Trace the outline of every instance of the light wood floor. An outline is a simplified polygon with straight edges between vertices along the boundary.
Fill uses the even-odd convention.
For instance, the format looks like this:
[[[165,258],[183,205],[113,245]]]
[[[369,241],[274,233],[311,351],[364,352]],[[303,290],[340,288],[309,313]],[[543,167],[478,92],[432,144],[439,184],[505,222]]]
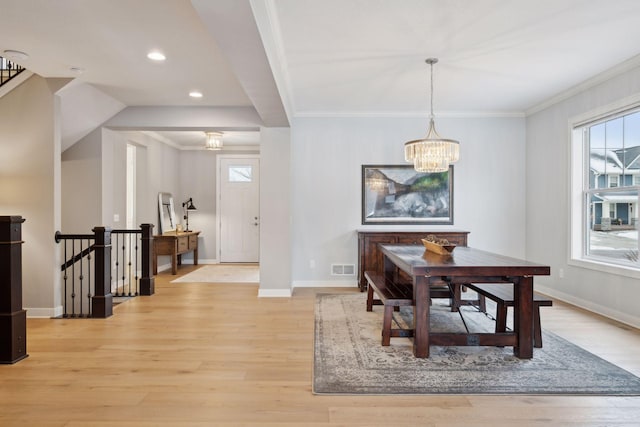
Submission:
[[[640,421],[640,397],[516,396],[316,396],[311,393],[315,289],[297,290],[292,298],[257,298],[257,285],[235,284],[226,285],[189,283],[170,284],[174,276],[162,274],[156,278],[156,295],[148,297],[138,297],[116,307],[114,316],[108,319],[70,320],[28,319],[28,358],[16,364],[0,366],[0,426],[60,427],[125,426],[423,426],[638,426]],[[640,376],[640,332],[557,302],[554,307],[542,309],[543,326]],[[357,292],[353,289],[323,289],[318,292]],[[191,271],[194,266],[182,266],[180,274]]]

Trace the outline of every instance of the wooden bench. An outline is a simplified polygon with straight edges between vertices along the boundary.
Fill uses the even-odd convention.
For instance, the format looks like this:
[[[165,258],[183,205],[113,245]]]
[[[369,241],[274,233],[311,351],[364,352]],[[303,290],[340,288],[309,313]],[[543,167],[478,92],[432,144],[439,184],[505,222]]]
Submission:
[[[413,330],[396,328],[392,328],[393,311],[398,309],[402,306],[413,306],[413,287],[411,283],[395,282],[386,278],[383,273],[369,271],[365,271],[364,275],[368,283],[367,311],[372,311],[374,305],[384,305],[384,310],[382,332],[382,346],[390,346],[390,337],[408,337],[413,336]],[[378,299],[374,298],[374,292]]]
[[[465,286],[475,291],[479,294],[496,302],[497,304],[495,333],[506,332],[506,326],[507,310],[509,306],[514,307],[513,284],[466,284]],[[540,316],[539,308],[542,306],[552,306],[552,301],[543,297],[538,294],[534,293],[534,299],[533,312],[534,320],[533,325],[534,347],[538,348],[542,348],[542,342]]]

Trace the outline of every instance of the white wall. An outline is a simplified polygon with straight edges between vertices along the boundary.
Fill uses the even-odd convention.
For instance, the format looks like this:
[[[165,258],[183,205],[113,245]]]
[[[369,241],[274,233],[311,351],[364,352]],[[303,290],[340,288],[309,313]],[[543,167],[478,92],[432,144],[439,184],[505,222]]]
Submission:
[[[470,231],[469,244],[475,247],[518,257],[525,255],[524,233],[525,215],[525,118],[436,118],[437,129],[442,136],[459,140],[461,145],[461,157],[454,169],[454,225],[425,227],[375,226],[362,227],[361,222],[361,164],[404,164],[403,142],[425,136],[428,122],[426,118],[295,118],[292,128],[291,154],[292,210],[292,279],[294,286],[318,286],[336,284],[355,285],[356,277],[330,276],[331,263],[357,264],[357,229],[411,230],[448,229]],[[313,259],[315,268],[309,266]]]
[[[640,68],[634,68],[532,115],[527,118],[527,209],[529,213],[526,224],[527,256],[551,266],[552,276],[545,278],[536,279],[536,288],[550,295],[636,326],[640,328],[640,308],[634,298],[637,294],[638,284],[636,279],[584,268],[568,264],[569,256],[569,119],[591,111],[640,92]],[[564,278],[559,277],[560,268],[564,273]]]
[[[179,176],[180,190],[176,193],[174,199],[177,219],[185,228],[184,211],[181,204],[191,197],[197,210],[189,213],[189,229],[200,231],[198,252],[199,263],[212,263],[218,261],[216,250],[216,186],[217,180],[216,165],[217,151],[199,150],[180,152],[180,171]],[[183,263],[193,263],[193,253],[183,254]]]
[[[290,150],[290,128],[261,128],[260,172],[260,285],[259,296],[291,296],[291,247],[294,242],[291,235],[291,204],[290,199],[291,187]]]
[[[84,234],[91,233],[92,228],[101,224],[102,193],[101,186],[101,132],[98,128],[72,147],[62,153],[61,171],[62,175],[61,186],[61,232],[68,234]]]
[[[45,79],[34,75],[0,99],[0,215],[20,215],[27,220],[22,227],[22,237],[25,242],[22,247],[23,273],[23,305],[29,316],[50,316],[54,314],[52,308],[60,305],[60,259],[57,246],[53,238],[56,230],[60,229],[60,193],[56,186],[60,184],[60,124],[55,122],[59,115],[59,101],[55,94],[69,80],[65,79]]]

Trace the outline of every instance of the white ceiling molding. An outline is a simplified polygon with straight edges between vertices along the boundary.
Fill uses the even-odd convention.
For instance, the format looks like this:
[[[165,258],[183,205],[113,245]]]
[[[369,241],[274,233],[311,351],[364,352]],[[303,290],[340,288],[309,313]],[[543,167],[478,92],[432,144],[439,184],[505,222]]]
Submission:
[[[405,112],[391,111],[367,112],[361,112],[355,111],[347,112],[313,111],[296,113],[295,117],[305,118],[322,117],[327,118],[331,117],[340,118],[383,118],[387,117],[396,118],[427,118],[429,115],[429,111],[426,110],[422,111],[409,111]],[[443,111],[435,113],[437,117],[448,118],[494,118],[525,117],[525,113],[516,111]]]
[[[640,54],[634,57],[576,85],[569,89],[550,98],[526,111],[526,116],[532,115],[562,101],[576,95],[600,84],[618,75],[620,75],[634,68],[640,67]]]

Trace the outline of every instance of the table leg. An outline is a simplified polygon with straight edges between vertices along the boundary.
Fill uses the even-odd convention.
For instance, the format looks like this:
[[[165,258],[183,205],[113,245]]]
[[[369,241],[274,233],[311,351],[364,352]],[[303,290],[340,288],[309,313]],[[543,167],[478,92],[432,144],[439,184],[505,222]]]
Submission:
[[[414,341],[413,348],[414,356],[418,358],[425,358],[429,356],[429,322],[430,300],[430,278],[426,276],[416,276],[413,281],[413,288],[415,305],[414,310]]]
[[[533,338],[532,334],[533,328],[533,276],[523,276],[514,281],[514,329],[517,333],[517,338],[518,342],[516,347],[514,347],[514,354],[520,358],[527,359],[533,357]]]
[[[177,255],[174,253],[171,258],[172,266],[172,275],[176,275],[177,273],[178,255]]]

